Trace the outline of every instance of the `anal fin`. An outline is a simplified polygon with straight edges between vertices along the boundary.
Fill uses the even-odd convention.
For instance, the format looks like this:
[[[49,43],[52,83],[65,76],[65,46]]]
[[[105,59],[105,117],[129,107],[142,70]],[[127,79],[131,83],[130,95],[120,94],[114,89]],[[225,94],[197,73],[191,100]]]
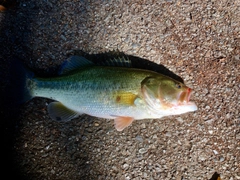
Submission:
[[[133,117],[118,117],[114,119],[114,125],[117,131],[121,131],[130,125],[131,125],[134,119]]]
[[[57,121],[61,121],[66,122],[64,121],[69,121],[74,118],[78,117],[79,115],[78,113],[68,108],[61,103],[59,102],[52,102],[47,106],[49,115],[52,119]]]

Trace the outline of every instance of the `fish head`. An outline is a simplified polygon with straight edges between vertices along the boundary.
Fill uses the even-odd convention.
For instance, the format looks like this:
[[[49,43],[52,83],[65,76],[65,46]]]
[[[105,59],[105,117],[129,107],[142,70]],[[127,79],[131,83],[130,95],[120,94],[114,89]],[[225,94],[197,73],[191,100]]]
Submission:
[[[162,109],[178,108],[187,106],[188,107],[188,111],[191,111],[196,110],[196,106],[194,103],[190,102],[190,98],[192,93],[192,89],[188,87],[184,84],[168,77],[166,76],[161,76],[159,77],[149,77],[142,81],[142,93],[145,100],[149,106],[156,110],[161,108]],[[192,110],[189,109],[190,106]]]
[[[190,102],[189,101],[192,93],[192,89],[188,87],[184,84],[180,82],[170,79],[163,79],[159,85],[158,92],[158,97],[163,104],[175,105],[179,105]]]

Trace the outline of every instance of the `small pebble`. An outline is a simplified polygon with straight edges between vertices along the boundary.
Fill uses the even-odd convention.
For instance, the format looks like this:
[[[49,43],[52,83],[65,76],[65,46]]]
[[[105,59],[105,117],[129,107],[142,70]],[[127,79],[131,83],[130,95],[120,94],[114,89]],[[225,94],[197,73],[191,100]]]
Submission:
[[[141,126],[141,128],[145,129],[146,128],[146,124],[144,123],[142,123]]]
[[[157,139],[158,138],[156,134],[154,134],[153,137],[153,139]]]
[[[178,122],[183,123],[183,119],[180,117],[178,117],[176,118]]]
[[[126,171],[129,167],[129,165],[128,164],[124,164],[123,167]]]
[[[51,172],[53,174],[55,174],[55,170],[52,169]]]
[[[224,157],[220,157],[220,162],[222,162],[226,159]]]
[[[143,138],[142,137],[138,135],[137,137],[136,135],[136,140],[140,141],[138,142],[143,142]]]
[[[140,148],[142,149],[139,149],[139,153],[142,154],[146,153],[148,150],[144,148]]]
[[[165,136],[170,137],[172,136],[171,132],[167,132],[165,135]]]
[[[100,124],[96,122],[95,121],[94,126],[98,127],[99,125]]]

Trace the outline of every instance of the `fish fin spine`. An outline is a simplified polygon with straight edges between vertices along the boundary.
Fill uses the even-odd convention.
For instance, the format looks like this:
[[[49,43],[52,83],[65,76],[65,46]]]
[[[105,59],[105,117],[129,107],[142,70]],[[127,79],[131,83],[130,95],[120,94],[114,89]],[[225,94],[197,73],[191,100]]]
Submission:
[[[98,65],[104,66],[117,67],[132,67],[132,63],[130,59],[126,58],[123,56],[124,57],[119,57],[111,59],[98,63]]]

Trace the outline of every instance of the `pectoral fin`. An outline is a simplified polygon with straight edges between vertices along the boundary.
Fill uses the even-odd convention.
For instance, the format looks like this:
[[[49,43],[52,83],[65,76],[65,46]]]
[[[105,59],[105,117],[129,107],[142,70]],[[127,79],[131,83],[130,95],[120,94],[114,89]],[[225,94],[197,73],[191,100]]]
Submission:
[[[49,116],[53,119],[57,121],[68,121],[79,116],[79,114],[74,111],[73,111],[70,109],[69,109],[62,104],[63,103],[57,102],[52,102],[47,106],[48,110]]]
[[[129,117],[118,117],[114,119],[114,124],[117,131],[121,131],[125,128],[132,124],[132,123],[134,119],[135,118]]]
[[[117,92],[115,96],[115,101],[118,105],[119,104],[130,106],[133,106],[134,104],[134,102],[137,97],[137,95],[133,93],[129,92],[119,91],[121,92]]]

